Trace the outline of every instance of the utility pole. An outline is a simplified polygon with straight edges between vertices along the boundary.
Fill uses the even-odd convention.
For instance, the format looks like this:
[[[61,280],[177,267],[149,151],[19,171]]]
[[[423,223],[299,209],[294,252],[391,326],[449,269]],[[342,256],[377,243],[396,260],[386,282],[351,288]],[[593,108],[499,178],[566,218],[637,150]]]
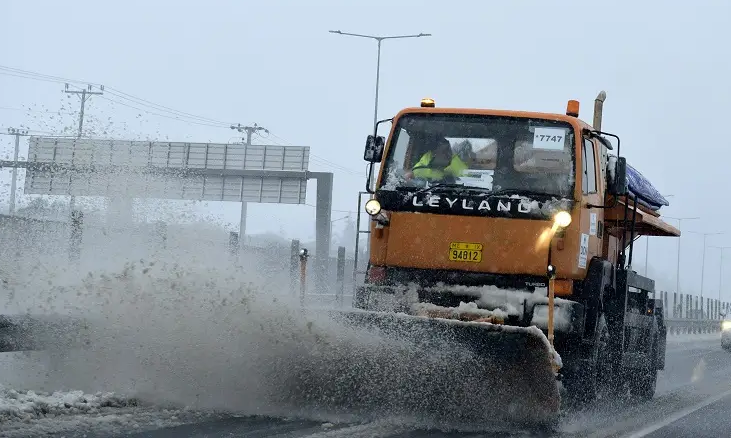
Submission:
[[[243,126],[240,124],[230,126],[231,130],[236,130],[241,133],[246,132],[246,141],[245,145],[247,148],[252,146],[252,135],[256,132],[263,131],[269,134],[269,132],[265,127],[258,126],[255,122],[253,126]],[[245,238],[247,214],[247,202],[242,199],[241,213],[240,218],[240,223],[239,238],[240,246],[243,246],[245,242]]]
[[[69,95],[73,94],[80,95],[80,109],[78,133],[77,138],[81,138],[82,134],[83,124],[85,108],[85,103],[91,96],[96,95],[102,95],[104,90],[104,85],[100,86],[100,91],[92,91],[92,85],[88,84],[86,89],[79,90],[70,90],[68,82],[67,84],[66,82],[64,92]],[[70,209],[73,213],[75,206],[75,196],[71,195],[70,200]]]
[[[104,85],[100,86],[100,91],[92,91],[92,85],[88,85],[87,89],[77,90],[69,90],[69,83],[65,84],[65,88],[64,92],[68,94],[73,94],[80,95],[80,99],[81,107],[80,105],[79,125],[77,138],[81,138],[82,134],[84,115],[85,107],[85,103],[91,96],[96,95],[102,95],[104,90]]]
[[[9,215],[15,215],[17,182],[17,171],[19,151],[20,137],[28,135],[28,131],[14,128],[8,128],[8,133],[15,136],[13,164],[10,194],[9,209]]]

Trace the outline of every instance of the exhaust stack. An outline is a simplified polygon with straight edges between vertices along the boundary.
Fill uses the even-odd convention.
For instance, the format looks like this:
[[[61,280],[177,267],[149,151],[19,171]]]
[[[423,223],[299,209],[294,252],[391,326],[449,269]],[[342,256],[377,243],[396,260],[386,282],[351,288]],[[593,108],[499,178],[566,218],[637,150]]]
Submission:
[[[598,131],[601,131],[601,127],[603,107],[604,102],[606,98],[606,91],[601,91],[595,100],[594,109],[593,128]]]

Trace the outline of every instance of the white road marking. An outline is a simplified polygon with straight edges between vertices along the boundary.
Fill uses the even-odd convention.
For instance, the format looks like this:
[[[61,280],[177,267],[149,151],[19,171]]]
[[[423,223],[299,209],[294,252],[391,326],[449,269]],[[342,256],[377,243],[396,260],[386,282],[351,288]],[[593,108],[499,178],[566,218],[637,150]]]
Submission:
[[[674,422],[695,412],[720,400],[731,395],[731,389],[722,393],[707,399],[695,405],[678,412],[657,423],[651,425],[633,433],[624,437],[626,438],[642,438]]]

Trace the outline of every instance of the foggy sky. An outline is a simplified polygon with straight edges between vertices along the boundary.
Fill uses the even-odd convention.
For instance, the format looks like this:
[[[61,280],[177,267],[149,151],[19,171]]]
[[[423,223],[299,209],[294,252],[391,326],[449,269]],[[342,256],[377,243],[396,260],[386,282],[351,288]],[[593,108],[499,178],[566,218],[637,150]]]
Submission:
[[[589,3],[585,2],[371,1],[367,2],[305,1],[128,1],[123,2],[3,0],[0,65],[107,85],[155,103],[225,123],[260,124],[273,132],[268,139],[255,138],[255,143],[311,145],[311,170],[335,172],[334,220],[356,209],[356,192],[363,189],[366,173],[361,150],[372,123],[375,79],[376,42],[327,33],[330,29],[369,34],[432,33],[433,37],[383,42],[379,118],[386,118],[428,96],[439,105],[564,112],[567,99],[581,100],[581,118],[591,122],[593,99],[601,89],[607,90],[603,128],[622,137],[622,154],[664,194],[674,194],[663,213],[669,216],[701,216],[703,220],[684,223],[683,230],[730,233],[708,244],[731,245],[731,232],[726,215],[731,211],[723,195],[728,181],[728,137],[724,132],[729,114],[731,64],[728,53],[730,5],[729,1]],[[123,106],[119,98],[107,95],[90,99],[86,112],[92,126],[113,117],[109,136],[177,141],[234,141],[237,133],[228,129],[178,121]],[[22,124],[43,132],[76,125],[73,117],[51,122],[43,110],[57,111],[62,103],[78,108],[78,99],[63,95],[63,85],[0,74],[0,131]],[[284,230],[288,237],[310,238],[315,234],[313,207],[249,204],[248,233]],[[686,233],[682,238],[682,292],[699,291],[702,236]],[[650,241],[650,262],[660,273],[657,282],[674,288],[677,238],[655,238]],[[709,248],[706,257],[705,296],[718,297],[719,250]],[[239,204],[210,204],[206,207],[238,225]],[[11,137],[0,137],[1,155],[12,154]],[[643,264],[645,242],[640,239],[636,259]],[[308,185],[308,204],[314,204],[315,182]],[[3,185],[9,181],[9,170],[4,170]],[[335,222],[335,231],[346,222]]]

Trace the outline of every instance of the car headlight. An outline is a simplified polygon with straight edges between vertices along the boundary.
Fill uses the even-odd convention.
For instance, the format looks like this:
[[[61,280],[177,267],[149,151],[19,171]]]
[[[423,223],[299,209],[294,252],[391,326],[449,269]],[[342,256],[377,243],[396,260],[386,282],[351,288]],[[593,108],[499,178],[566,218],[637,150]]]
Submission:
[[[731,330],[731,320],[724,320],[726,321],[722,321],[721,326],[722,331],[726,331]]]
[[[570,213],[566,211],[560,211],[554,215],[554,222],[558,227],[563,228],[567,227],[571,222],[572,220]]]
[[[375,199],[371,199],[365,203],[365,210],[369,215],[374,216],[381,212],[381,206],[380,202]]]

